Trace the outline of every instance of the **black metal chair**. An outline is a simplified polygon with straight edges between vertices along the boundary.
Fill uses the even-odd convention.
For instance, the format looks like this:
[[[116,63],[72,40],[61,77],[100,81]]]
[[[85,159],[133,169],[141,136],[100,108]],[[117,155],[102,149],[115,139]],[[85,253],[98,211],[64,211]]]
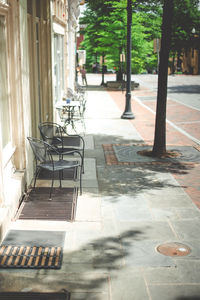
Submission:
[[[36,169],[35,174],[34,183],[33,187],[35,188],[37,178],[42,168],[43,169],[44,169],[51,172],[52,174],[52,182],[51,184],[49,200],[52,200],[52,195],[54,182],[54,178],[55,172],[59,172],[59,176],[60,188],[62,187],[63,171],[67,169],[74,169],[74,176],[73,180],[76,181],[78,180],[78,177],[80,177],[80,194],[82,194],[82,185],[81,170],[79,171],[81,168],[81,163],[78,161],[63,160],[60,156],[58,160],[54,160],[53,157],[52,152],[58,151],[54,147],[50,145],[47,142],[34,138],[29,137],[27,138],[29,141],[35,157],[36,165]],[[59,155],[59,151],[58,154]]]
[[[85,143],[83,138],[79,135],[69,135],[62,126],[56,123],[50,122],[43,122],[45,123],[40,123],[38,127],[42,138],[43,140],[51,145],[56,148],[56,153],[54,154],[58,153],[63,156],[69,153],[69,151],[73,151],[78,153],[81,157],[82,163],[82,172],[84,172],[84,157]]]

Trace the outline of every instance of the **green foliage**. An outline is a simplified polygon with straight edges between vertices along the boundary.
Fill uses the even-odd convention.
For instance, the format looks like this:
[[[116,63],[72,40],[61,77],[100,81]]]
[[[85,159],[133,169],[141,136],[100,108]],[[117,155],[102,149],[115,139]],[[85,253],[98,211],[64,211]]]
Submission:
[[[178,0],[174,0],[174,14],[172,32],[172,43],[171,48],[173,52],[181,52],[182,48],[186,49],[192,47],[190,46],[195,46],[193,43],[193,31],[195,30],[196,34],[200,34],[200,19],[199,0],[184,0],[180,1]]]
[[[87,25],[83,33],[85,38],[81,46],[86,49],[87,57],[87,63],[91,64],[95,61],[99,61],[100,56],[106,56],[106,63],[110,69],[114,67],[121,69],[120,58],[120,53],[126,52],[126,45],[127,35],[126,31],[127,15],[126,6],[127,8],[127,0],[106,0],[87,0],[87,8],[82,19],[81,17],[80,23]],[[132,34],[132,69],[134,73],[138,73],[157,68],[157,59],[153,49],[153,38],[161,38],[162,8],[163,0],[157,0],[148,1],[142,0],[132,0],[133,15]],[[200,46],[195,44],[196,40],[192,31],[194,27],[196,34],[200,33],[200,12],[198,9],[199,0],[174,0],[174,13],[172,33],[172,46],[171,44],[172,53],[180,52],[182,48],[190,48],[192,44],[195,48]]]
[[[80,21],[81,24],[88,24],[83,33],[85,38],[81,46],[86,49],[87,57],[87,63],[91,64],[102,55],[106,56],[106,63],[109,68],[116,67],[117,71],[121,68],[120,55],[123,51],[126,55],[126,43],[127,35],[126,30],[127,16],[127,12],[126,8],[127,4],[127,0],[115,1],[100,1],[88,0],[87,9],[85,12],[84,16]],[[145,71],[148,68],[152,68],[156,66],[156,60],[153,51],[153,45],[152,41],[156,33],[157,38],[161,22],[161,18],[158,14],[158,6],[154,7],[149,5],[148,19],[145,13],[141,10],[144,1],[139,1],[137,11],[133,11],[132,40],[132,68],[133,72],[137,73]],[[137,1],[133,1],[133,8],[135,9],[134,2],[137,2]]]

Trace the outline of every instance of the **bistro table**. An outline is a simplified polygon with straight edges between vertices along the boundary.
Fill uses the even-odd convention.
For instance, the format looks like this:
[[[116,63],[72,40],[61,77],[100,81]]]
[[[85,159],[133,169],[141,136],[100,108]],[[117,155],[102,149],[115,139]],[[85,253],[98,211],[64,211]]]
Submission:
[[[69,124],[71,125],[74,130],[75,130],[75,126],[74,122],[75,120],[75,116],[77,113],[77,111],[80,117],[80,115],[81,105],[79,101],[68,99],[66,100],[62,100],[57,102],[55,107],[59,112],[60,118],[61,116],[62,121],[64,121],[65,126]]]

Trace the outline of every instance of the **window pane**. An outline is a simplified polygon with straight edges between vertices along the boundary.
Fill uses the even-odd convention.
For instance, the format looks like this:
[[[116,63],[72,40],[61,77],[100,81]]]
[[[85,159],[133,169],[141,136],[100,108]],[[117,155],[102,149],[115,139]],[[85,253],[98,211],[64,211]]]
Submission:
[[[55,32],[54,37],[54,96],[55,102],[61,100],[62,95],[64,88],[64,44],[63,35],[57,34]]]
[[[7,60],[6,38],[5,21],[5,17],[1,16],[0,17],[0,58],[1,56],[0,63],[0,81],[1,85],[0,92],[0,117],[1,127],[2,133],[1,131],[2,139],[2,144],[4,148],[7,145],[10,140],[10,124],[9,111],[8,90],[8,81]]]

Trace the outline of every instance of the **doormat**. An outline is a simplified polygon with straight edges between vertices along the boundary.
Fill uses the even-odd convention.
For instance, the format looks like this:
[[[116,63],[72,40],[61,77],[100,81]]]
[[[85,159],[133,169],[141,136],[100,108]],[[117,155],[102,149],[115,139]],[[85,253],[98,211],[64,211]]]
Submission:
[[[70,293],[66,291],[65,292],[55,293],[48,293],[30,292],[0,292],[0,299],[5,300],[70,300]]]
[[[62,261],[62,247],[54,247],[32,246],[34,247],[28,246],[1,245],[0,248],[0,268],[21,268],[42,269],[40,268],[49,269],[60,269]]]
[[[20,229],[14,230],[9,230],[4,239],[2,243],[2,245],[22,246],[27,245],[31,246],[32,247],[36,245],[38,246],[42,245],[44,247],[53,247],[51,246],[63,247],[65,242],[66,236],[66,232],[64,231],[57,231],[47,230],[43,231],[38,228],[38,230],[18,230]]]
[[[69,221],[73,221],[75,217],[76,209],[77,197],[78,193],[77,188],[54,188],[51,202],[49,199],[50,188],[43,187],[37,188],[31,190],[29,194],[25,198],[25,199],[22,203],[18,212],[16,218],[23,219],[46,220]]]

